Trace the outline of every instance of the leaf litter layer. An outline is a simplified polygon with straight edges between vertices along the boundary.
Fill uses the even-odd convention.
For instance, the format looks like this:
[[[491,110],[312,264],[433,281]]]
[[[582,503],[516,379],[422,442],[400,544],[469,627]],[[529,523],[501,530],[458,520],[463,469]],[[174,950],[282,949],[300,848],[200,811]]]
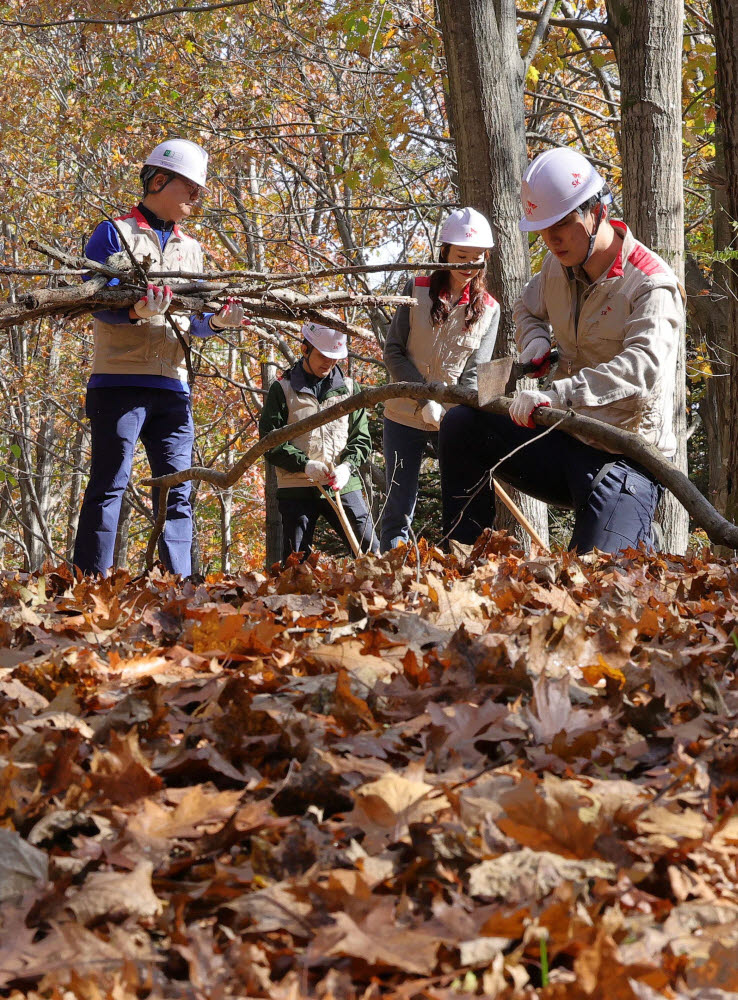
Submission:
[[[158,574],[76,582],[64,568],[37,575],[7,572],[0,578],[0,995],[13,997],[355,998],[659,998],[718,1000],[738,995],[738,565],[701,553],[689,558],[642,554],[526,558],[508,537],[495,532],[482,539],[466,564],[424,546],[351,562],[316,558],[273,575],[212,576],[199,585]]]

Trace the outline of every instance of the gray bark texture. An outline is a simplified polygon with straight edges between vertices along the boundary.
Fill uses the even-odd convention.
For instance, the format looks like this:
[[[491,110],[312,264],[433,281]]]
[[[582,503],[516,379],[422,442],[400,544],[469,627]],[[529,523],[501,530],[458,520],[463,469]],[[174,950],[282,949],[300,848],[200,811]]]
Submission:
[[[681,94],[681,74],[684,0],[607,0],[608,20],[616,32],[616,49],[621,87],[621,137],[624,216],[635,236],[665,259],[684,284],[684,217]],[[670,552],[685,553],[688,544],[689,530],[687,512],[667,493],[657,515],[664,533],[664,547]],[[675,462],[682,471],[687,471],[685,345],[683,338],[679,351],[676,376],[674,428],[678,449]]]
[[[713,0],[712,4],[715,33],[719,139],[725,172],[724,207],[729,223],[738,219],[738,0]],[[726,433],[726,454],[719,472],[723,474],[718,502],[722,499],[724,489],[726,518],[734,519],[738,513],[738,436],[735,429],[738,425],[738,309],[738,261],[732,260],[721,270],[727,284],[727,325],[721,346],[730,362],[730,375],[721,390],[715,393]],[[731,248],[735,249],[736,238],[734,230],[728,241]]]
[[[490,220],[496,242],[489,264],[489,285],[502,310],[495,355],[499,357],[515,352],[512,307],[531,275],[527,240],[517,227],[521,212],[519,195],[526,157],[524,102],[524,64],[518,47],[516,10],[513,0],[438,0],[438,8],[445,49],[449,84],[447,112],[456,150],[459,194],[462,204],[475,207]],[[514,490],[510,492],[545,542],[548,538],[547,506]],[[503,505],[497,511],[500,526],[516,533],[526,546],[519,527]]]

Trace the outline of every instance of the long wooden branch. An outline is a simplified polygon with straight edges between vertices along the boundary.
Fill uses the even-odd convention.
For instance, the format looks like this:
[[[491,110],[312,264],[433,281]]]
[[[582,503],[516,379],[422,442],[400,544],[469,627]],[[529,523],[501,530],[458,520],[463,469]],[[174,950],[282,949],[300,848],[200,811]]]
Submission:
[[[242,303],[247,318],[295,321],[313,320],[359,339],[374,342],[376,338],[372,332],[360,326],[348,323],[328,310],[332,308],[416,305],[412,297],[397,295],[362,294],[341,290],[305,294],[292,288],[271,286],[271,282],[289,279],[288,283],[330,273],[326,268],[321,272],[306,272],[300,276],[262,274],[258,272],[219,272],[161,272],[150,270],[136,273],[123,253],[115,255],[104,264],[66,253],[37,240],[30,240],[28,246],[59,262],[77,277],[80,270],[93,273],[95,277],[71,287],[55,288],[34,288],[16,295],[14,301],[0,301],[0,330],[44,316],[73,316],[98,310],[129,308],[141,297],[144,280],[178,280],[172,302],[172,312],[199,313],[219,310],[226,298],[235,297]],[[361,269],[353,267],[330,269],[336,274],[356,273],[360,270],[389,269],[423,270],[449,266],[436,262],[422,264],[371,266]],[[120,283],[113,287],[103,287],[114,277]],[[63,279],[65,271],[60,271],[55,274]],[[457,267],[475,266],[461,264]]]
[[[239,269],[196,272],[192,271],[149,271],[150,278],[185,278],[220,281],[234,279],[259,281],[261,287],[264,283],[292,281],[308,281],[326,277],[402,271],[480,269],[485,265],[474,263],[462,263],[454,264],[437,261],[422,261],[417,263],[404,262],[368,265],[338,265],[299,272],[269,272]],[[123,278],[130,274],[130,268],[126,266],[120,268],[97,262],[83,256],[68,254],[39,240],[28,239],[28,247],[60,263],[70,270],[66,273],[77,275],[81,270],[104,273],[111,277]],[[65,274],[64,270],[44,273]],[[6,273],[16,273],[15,269],[9,267]]]
[[[511,398],[499,397],[484,406],[479,406],[476,392],[453,386],[400,382],[363,390],[311,416],[273,431],[252,446],[237,463],[224,471],[195,466],[180,472],[144,481],[144,485],[160,487],[159,508],[155,525],[149,540],[146,557],[148,568],[152,567],[156,543],[165,524],[168,488],[191,479],[202,480],[222,489],[230,488],[257,459],[276,446],[360,408],[369,408],[392,398],[411,398],[424,401],[432,399],[445,403],[466,405],[492,413],[507,415]],[[721,516],[688,478],[657,450],[637,435],[589,417],[554,408],[543,407],[534,411],[533,418],[536,424],[543,427],[557,425],[558,429],[586,443],[627,457],[643,466],[679,500],[697,524],[703,528],[712,542],[738,550],[738,527]]]
[[[312,319],[362,340],[376,341],[372,332],[360,326],[346,322],[336,315],[327,311],[332,307],[416,304],[412,297],[393,295],[387,296],[329,292],[306,295],[288,289],[266,292],[258,297],[242,293],[238,286],[229,283],[193,282],[173,287],[172,311],[201,314],[208,311],[218,311],[226,297],[238,296],[247,317],[281,320]],[[44,316],[55,315],[76,315],[97,310],[129,308],[142,296],[142,283],[133,284],[129,271],[126,275],[128,283],[109,288],[105,287],[108,277],[104,273],[74,287],[50,289],[40,288],[17,294],[16,301],[0,301],[0,330]]]

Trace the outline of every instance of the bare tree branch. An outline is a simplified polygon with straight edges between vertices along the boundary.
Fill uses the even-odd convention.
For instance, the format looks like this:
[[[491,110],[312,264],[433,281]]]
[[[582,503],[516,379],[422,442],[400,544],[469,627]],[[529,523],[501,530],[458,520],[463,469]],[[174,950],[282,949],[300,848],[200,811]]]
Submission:
[[[601,22],[589,19],[569,18],[549,18],[548,23],[553,26],[569,28],[576,31],[589,30],[598,32],[606,36],[614,47],[617,35],[615,30],[606,22]],[[516,13],[519,18],[537,21],[542,17],[542,13],[530,12],[517,9]]]
[[[268,272],[249,270],[223,270],[198,272],[181,270],[159,271],[151,270],[147,273],[149,278],[189,278],[195,280],[220,282],[232,279],[254,279],[266,285],[276,282],[300,282],[327,277],[367,273],[378,273],[399,271],[481,269],[485,264],[469,263],[454,264],[436,261],[415,262],[404,262],[370,265],[357,265],[335,266],[298,272]],[[102,264],[83,256],[71,255],[38,240],[28,239],[29,247],[65,265],[65,270],[52,271],[42,270],[38,274],[65,275],[75,275],[81,272],[95,272],[122,279],[130,276],[130,269],[117,267],[108,263]],[[22,269],[4,266],[0,273],[15,274],[25,273]]]
[[[544,6],[537,18],[538,22],[524,57],[523,64],[523,75],[526,76],[543,38],[550,21],[550,17],[557,0],[545,0]]]
[[[66,18],[56,21],[40,22],[0,19],[0,25],[11,27],[19,27],[35,29],[44,29],[57,26],[64,27],[79,24],[104,25],[117,27],[136,24],[141,22],[172,15],[202,13],[220,9],[244,6],[255,2],[255,0],[223,0],[223,2],[195,7],[173,7],[129,18],[111,19],[87,18]]]

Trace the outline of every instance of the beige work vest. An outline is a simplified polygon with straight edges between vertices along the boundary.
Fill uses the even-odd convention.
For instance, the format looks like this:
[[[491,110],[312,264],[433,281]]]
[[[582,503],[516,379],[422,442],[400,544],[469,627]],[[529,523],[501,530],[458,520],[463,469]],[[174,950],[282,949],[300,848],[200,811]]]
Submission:
[[[484,332],[490,324],[495,302],[488,294],[483,314],[473,326],[465,328],[465,312],[468,299],[468,289],[452,309],[444,323],[434,327],[431,318],[430,277],[422,276],[414,280],[412,294],[418,304],[410,309],[410,329],[407,342],[407,354],[426,382],[442,382],[448,385],[456,385],[471,355],[479,348]],[[394,398],[385,403],[385,415],[392,421],[420,429],[435,429],[426,424],[420,412],[424,402],[408,398]]]
[[[291,443],[305,452],[310,460],[336,463],[347,444],[349,431],[349,416],[345,415],[319,427],[291,439]],[[296,392],[287,378],[279,382],[284,394],[288,411],[287,423],[292,424],[313,414],[324,411],[353,393],[353,379],[343,376],[347,392],[333,392],[321,403],[312,392],[305,391]],[[289,472],[275,465],[278,488],[285,488],[315,486],[307,477],[304,472]]]
[[[173,329],[163,316],[157,316],[139,324],[111,324],[95,317],[93,329],[94,345],[93,374],[138,375],[158,375],[187,382],[187,371],[183,349]],[[135,208],[129,214],[115,220],[121,235],[137,260],[142,261],[147,257],[153,259],[152,269],[159,270],[202,272],[202,251],[199,243],[175,226],[162,253],[158,237],[139,210]],[[189,315],[175,314],[175,320],[188,343]],[[171,279],[168,284],[173,285],[186,279]]]

